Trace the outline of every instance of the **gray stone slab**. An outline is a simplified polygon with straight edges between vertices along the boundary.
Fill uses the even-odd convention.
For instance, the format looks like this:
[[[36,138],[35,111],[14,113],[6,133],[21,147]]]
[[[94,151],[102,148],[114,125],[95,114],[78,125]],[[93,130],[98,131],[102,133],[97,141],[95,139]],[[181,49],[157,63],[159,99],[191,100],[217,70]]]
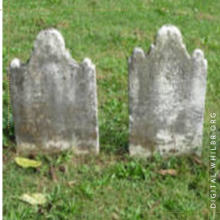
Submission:
[[[129,60],[129,128],[130,138],[129,149],[131,155],[138,155],[148,157],[157,152],[164,156],[175,154],[179,155],[194,153],[201,156],[202,148],[203,123],[205,100],[206,86],[207,64],[202,51],[197,48],[190,57],[184,45],[180,31],[175,26],[169,25],[164,25],[157,33],[155,45],[150,46],[152,47],[147,55],[141,48],[135,48],[132,55]]]
[[[15,59],[11,62],[10,69],[10,86],[12,110],[14,119],[16,139],[18,150],[23,151],[30,151],[34,150],[41,151],[58,151],[68,149],[72,149],[77,153],[99,153],[99,139],[97,107],[96,74],[95,65],[87,57],[80,65],[76,62],[65,48],[65,43],[61,34],[55,29],[51,28],[40,32],[35,40],[34,47],[30,60],[26,64],[22,64],[19,59]]]

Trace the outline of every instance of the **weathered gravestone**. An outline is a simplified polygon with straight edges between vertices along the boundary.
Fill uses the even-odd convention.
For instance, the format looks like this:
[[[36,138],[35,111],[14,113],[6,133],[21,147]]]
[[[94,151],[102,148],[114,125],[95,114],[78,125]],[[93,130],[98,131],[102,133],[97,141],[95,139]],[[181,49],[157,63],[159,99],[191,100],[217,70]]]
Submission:
[[[19,59],[15,59],[11,62],[10,69],[11,76],[10,79],[10,85],[12,109],[14,120],[17,146],[20,151],[28,151],[32,150],[47,151],[56,151],[68,149],[72,149],[77,153],[99,152],[99,139],[97,117],[97,105],[96,76],[95,67],[87,57],[80,65],[76,62],[65,48],[65,43],[63,38],[57,30],[51,28],[40,32],[36,39],[31,57],[27,64],[21,64]]]
[[[201,156],[202,144],[203,122],[206,86],[207,63],[201,50],[196,49],[191,57],[188,53],[182,41],[181,33],[175,26],[169,25],[164,25],[158,32],[155,45],[152,45],[149,53],[145,54],[141,48],[135,48],[129,62],[129,107],[130,115],[129,119],[130,127],[130,145],[129,147],[131,155],[151,156],[153,153],[158,152],[163,156],[167,156],[171,154],[181,155],[194,153]]]

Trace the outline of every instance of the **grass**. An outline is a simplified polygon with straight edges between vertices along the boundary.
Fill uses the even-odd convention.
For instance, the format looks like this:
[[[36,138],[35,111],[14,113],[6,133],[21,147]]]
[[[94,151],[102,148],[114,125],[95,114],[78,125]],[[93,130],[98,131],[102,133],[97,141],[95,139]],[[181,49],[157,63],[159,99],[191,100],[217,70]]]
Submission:
[[[16,166],[10,156],[5,159],[7,164],[4,168],[5,177],[4,184],[4,219],[71,219],[69,218],[79,219],[161,219],[159,217],[164,215],[162,212],[169,216],[168,219],[181,219],[179,213],[165,213],[168,212],[193,212],[185,219],[190,219],[190,215],[197,219],[206,219],[207,214],[198,212],[206,212],[207,211],[207,167],[203,163],[199,165],[191,158],[186,158],[178,159],[174,157],[169,159],[163,160],[158,156],[151,159],[145,160],[129,158],[128,156],[120,157],[113,155],[108,156],[105,154],[95,157],[88,156],[84,157],[74,156],[66,151],[60,156],[38,156],[43,162],[43,166],[37,170],[31,169],[25,170]],[[16,197],[28,192],[37,191],[43,193],[47,196],[48,202],[45,206],[37,207],[32,207],[19,201]],[[162,176],[157,172],[161,169],[176,169],[178,173],[177,177],[167,176]]]
[[[4,131],[3,172],[4,220],[19,219],[78,219],[124,219],[128,220],[151,219],[207,219],[208,203],[209,199],[208,190],[209,184],[207,170],[208,163],[207,134],[211,113],[217,113],[217,127],[220,132],[220,119],[218,115],[220,108],[220,76],[219,72],[220,48],[220,17],[219,13],[220,5],[219,0],[193,0],[179,1],[173,0],[149,1],[102,1],[102,5],[98,0],[83,1],[53,0],[29,1],[25,0],[21,1],[10,0],[10,9],[33,8],[76,8],[80,9],[125,8],[129,10],[124,12],[76,11],[11,11],[9,16],[7,11],[3,11],[3,66],[4,70],[3,77],[3,123]],[[93,157],[87,156],[82,157],[76,156],[69,152],[65,152],[61,155],[44,156],[35,154],[36,158],[43,161],[43,166],[38,170],[18,168],[15,164],[13,158],[17,155],[14,144],[13,120],[11,116],[11,130],[7,131],[7,62],[18,56],[24,63],[29,59],[34,40],[39,31],[50,26],[57,28],[65,38],[66,44],[74,59],[80,62],[86,57],[90,57],[96,66],[97,74],[101,155]],[[141,160],[128,157],[128,113],[127,84],[128,80],[127,61],[135,46],[140,46],[147,52],[154,39],[156,31],[163,25],[168,23],[173,24],[180,28],[185,43],[190,54],[194,49],[199,48],[203,50],[208,61],[208,74],[205,112],[204,137],[204,152],[199,165],[193,157],[162,159],[158,155],[151,159]],[[47,194],[48,203],[44,206],[33,207],[21,202],[16,198],[23,193],[37,191]],[[168,176],[162,176],[157,172],[161,169],[172,169],[176,169],[178,173],[176,177]],[[9,55],[7,46],[8,36],[8,21],[10,15],[10,42]],[[217,200],[217,212],[220,211],[220,196]],[[218,212],[215,216],[210,213],[210,219],[218,219]],[[8,8],[7,1],[3,1],[4,8]],[[220,164],[218,160],[216,170],[220,170]],[[216,187],[220,189],[219,179]]]

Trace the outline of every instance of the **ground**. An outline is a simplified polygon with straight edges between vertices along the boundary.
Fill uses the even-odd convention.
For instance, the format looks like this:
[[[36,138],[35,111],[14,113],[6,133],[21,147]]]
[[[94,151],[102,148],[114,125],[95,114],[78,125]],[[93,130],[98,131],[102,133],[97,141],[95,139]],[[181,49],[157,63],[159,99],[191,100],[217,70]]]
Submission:
[[[220,89],[220,74],[219,70],[220,50],[220,0],[191,0],[181,1],[173,0],[149,1],[127,1],[123,0],[113,1],[84,0],[78,1],[63,0],[31,1],[9,0],[4,2],[3,21],[3,71],[3,126],[4,130],[3,153],[3,210],[4,220],[29,219],[54,219],[124,219],[128,220],[149,219],[208,219],[209,186],[209,177],[208,173],[209,161],[208,153],[209,141],[207,133],[210,126],[210,113],[217,112],[217,128],[220,132]],[[8,111],[7,80],[7,65],[13,58],[18,57],[24,62],[29,59],[34,40],[39,31],[48,27],[55,27],[61,32],[65,39],[67,47],[75,60],[81,62],[85,57],[89,57],[96,64],[98,91],[100,139],[101,152],[100,156],[77,156],[70,152],[65,152],[60,155],[43,156],[39,154],[30,156],[43,162],[42,167],[37,169],[22,169],[15,164],[14,158],[17,154],[14,140],[13,120],[10,113],[10,131],[7,130]],[[197,48],[202,49],[208,62],[208,72],[204,129],[203,154],[201,158],[193,156],[188,157],[163,159],[158,155],[151,159],[140,159],[130,158],[128,154],[128,70],[127,61],[135,46],[139,46],[148,51],[158,29],[165,24],[174,24],[181,30],[185,44],[190,54]],[[46,194],[48,202],[45,206],[33,207],[16,199],[23,193],[40,192]],[[59,10],[47,11],[13,10],[7,12],[8,6],[12,9],[39,9],[43,8],[60,9],[129,9],[126,11],[87,11]],[[162,169],[174,169],[178,172],[176,176],[162,175],[158,172]],[[220,212],[220,199],[219,194],[217,200],[218,207],[215,214],[210,214],[209,219],[217,219]],[[217,160],[216,173],[220,170],[220,160]],[[220,189],[220,180],[217,180],[217,188]],[[218,156],[220,152],[218,143]]]

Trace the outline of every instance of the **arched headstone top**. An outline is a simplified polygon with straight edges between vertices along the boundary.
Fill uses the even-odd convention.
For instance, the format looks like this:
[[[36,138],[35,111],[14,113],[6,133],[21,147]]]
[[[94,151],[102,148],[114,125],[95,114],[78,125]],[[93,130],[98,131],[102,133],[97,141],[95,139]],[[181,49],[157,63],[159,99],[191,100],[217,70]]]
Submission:
[[[164,42],[172,40],[179,41],[177,42],[181,43],[183,42],[181,33],[180,31],[176,26],[172,25],[165,25],[161,27],[157,33],[156,38],[156,42]]]
[[[49,29],[42,30],[37,36],[35,40],[33,50],[31,55],[30,62],[36,62],[35,59],[36,58],[42,62],[56,62],[57,60],[66,59],[73,60],[71,56],[65,46],[65,41],[63,37],[59,31],[53,28],[47,28]]]
[[[175,54],[179,55],[186,58],[186,59],[190,59],[191,57],[188,52],[185,45],[180,31],[176,26],[168,24],[163,26],[158,30],[154,43],[152,43],[148,52],[149,53],[145,53],[142,48],[138,47],[133,50],[133,55],[132,53],[131,59],[135,59],[135,57],[142,56],[140,57],[148,59],[150,58],[155,55],[155,56],[159,57],[163,54],[164,50],[168,57],[169,56],[176,56]]]

